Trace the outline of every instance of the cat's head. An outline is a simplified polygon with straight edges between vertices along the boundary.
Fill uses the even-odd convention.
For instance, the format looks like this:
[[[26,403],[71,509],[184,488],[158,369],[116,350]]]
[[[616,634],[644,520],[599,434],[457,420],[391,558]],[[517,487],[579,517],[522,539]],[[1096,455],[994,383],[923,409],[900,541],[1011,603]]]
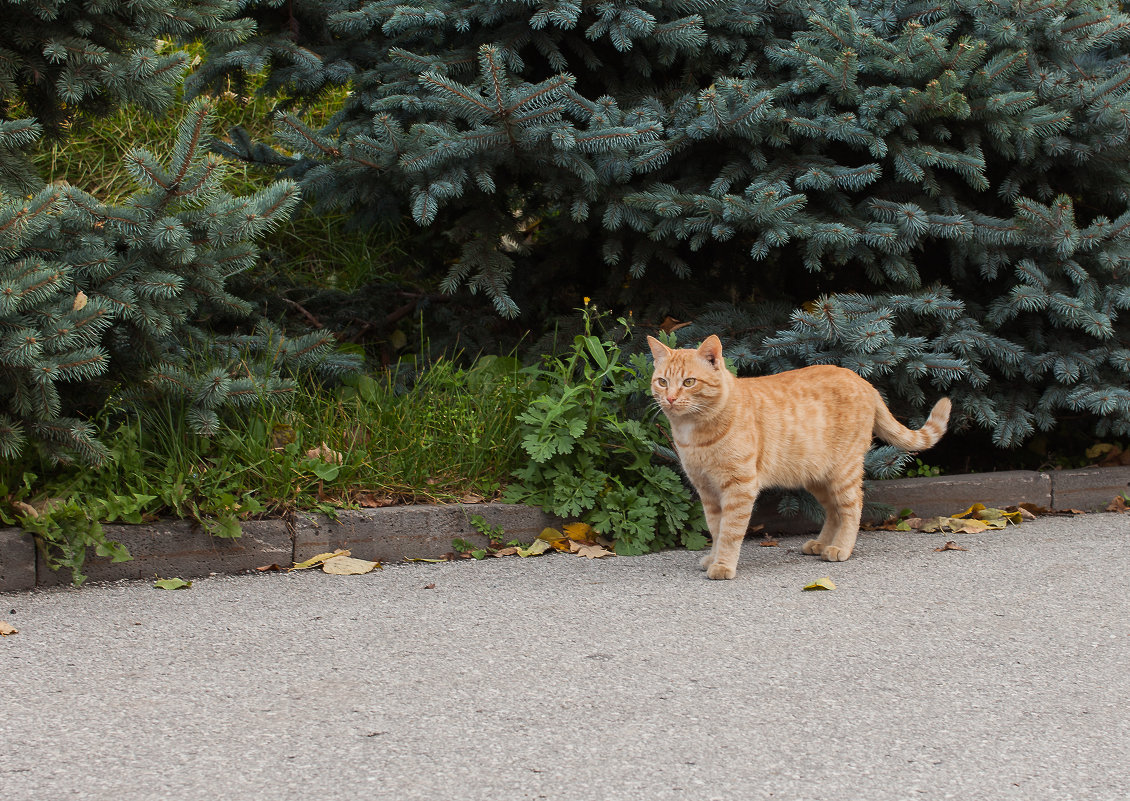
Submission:
[[[696,349],[671,349],[651,336],[647,337],[655,362],[651,385],[652,393],[661,410],[671,417],[686,415],[708,413],[725,399],[730,375],[724,364],[721,342],[716,335],[711,335]]]

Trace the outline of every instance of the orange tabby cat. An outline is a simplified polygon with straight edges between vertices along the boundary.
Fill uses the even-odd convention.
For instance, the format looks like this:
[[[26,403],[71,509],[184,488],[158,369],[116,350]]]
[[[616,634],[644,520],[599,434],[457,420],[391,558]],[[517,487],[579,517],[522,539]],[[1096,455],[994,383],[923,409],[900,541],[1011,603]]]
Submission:
[[[825,521],[817,539],[807,541],[801,549],[831,562],[849,559],[857,537],[862,509],[863,462],[874,435],[904,450],[917,451],[933,446],[945,432],[951,407],[949,398],[939,400],[922,428],[911,431],[893,417],[876,389],[854,372],[837,366],[813,366],[764,377],[736,378],[725,368],[720,339],[712,334],[698,349],[672,349],[648,336],[655,363],[651,392],[670,421],[674,442],[685,472],[700,495],[714,545],[700,563],[710,579],[732,579],[755,500],[762,488],[805,488],[825,507]]]

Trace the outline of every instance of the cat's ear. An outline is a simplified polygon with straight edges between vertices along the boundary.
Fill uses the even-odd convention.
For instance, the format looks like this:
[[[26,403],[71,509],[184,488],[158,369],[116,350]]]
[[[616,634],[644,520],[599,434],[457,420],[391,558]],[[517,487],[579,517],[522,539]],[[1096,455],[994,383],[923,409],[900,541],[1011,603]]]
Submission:
[[[722,369],[724,365],[721,342],[717,335],[710,335],[699,347],[697,353],[716,369]]]
[[[649,335],[647,338],[653,357],[657,362],[670,356],[672,350],[657,339]]]

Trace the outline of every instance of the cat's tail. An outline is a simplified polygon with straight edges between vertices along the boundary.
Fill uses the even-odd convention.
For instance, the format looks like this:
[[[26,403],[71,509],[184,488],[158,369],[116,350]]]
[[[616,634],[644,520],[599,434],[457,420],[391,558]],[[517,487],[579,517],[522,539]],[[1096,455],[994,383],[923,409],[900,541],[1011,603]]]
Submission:
[[[873,430],[876,435],[888,443],[907,451],[920,451],[931,447],[938,442],[946,430],[951,409],[951,402],[949,398],[943,398],[935,404],[925,424],[917,430],[907,428],[895,419],[881,398],[877,397],[875,418]]]

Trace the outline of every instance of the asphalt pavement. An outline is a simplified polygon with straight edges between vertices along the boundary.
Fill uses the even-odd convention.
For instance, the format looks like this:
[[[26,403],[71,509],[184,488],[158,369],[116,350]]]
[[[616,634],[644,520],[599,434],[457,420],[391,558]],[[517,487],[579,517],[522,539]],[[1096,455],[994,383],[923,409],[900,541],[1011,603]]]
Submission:
[[[0,618],[20,631],[0,638],[0,797],[3,801],[198,799],[583,800],[752,799],[1116,801],[1130,798],[1130,619],[1130,514],[1043,518],[1005,531],[971,535],[863,532],[851,561],[832,565],[801,554],[799,536],[767,548],[747,540],[735,581],[711,582],[697,568],[698,554],[681,551],[591,560],[569,555],[394,566],[363,576],[333,576],[311,571],[197,579],[189,590],[163,591],[138,581],[0,594]],[[802,591],[803,586],[827,575],[837,584],[833,591]],[[937,550],[949,539],[967,550]]]

